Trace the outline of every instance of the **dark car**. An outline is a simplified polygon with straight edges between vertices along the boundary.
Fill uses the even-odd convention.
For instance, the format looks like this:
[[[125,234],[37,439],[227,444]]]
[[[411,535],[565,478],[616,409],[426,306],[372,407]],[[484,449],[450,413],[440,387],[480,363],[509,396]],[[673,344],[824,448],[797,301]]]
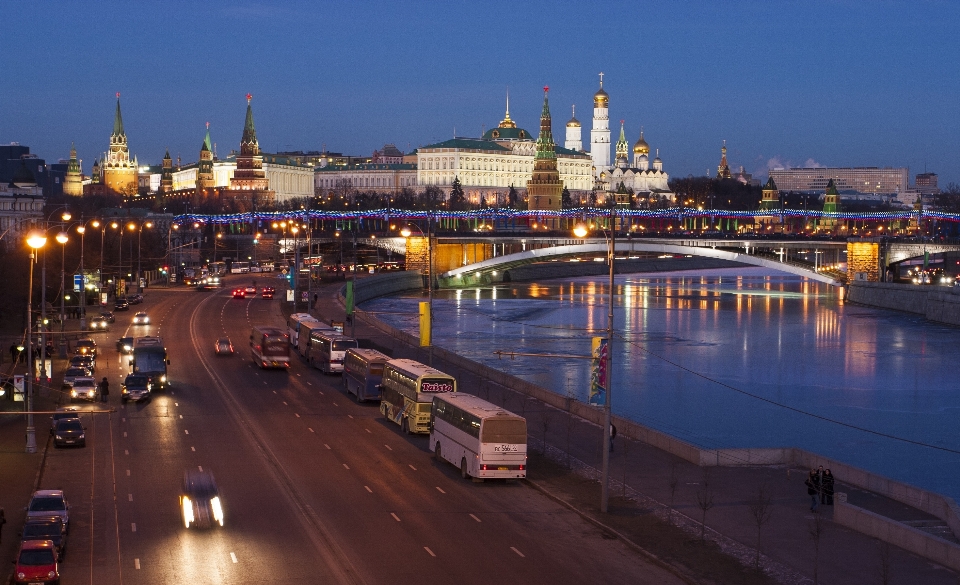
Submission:
[[[67,446],[72,446],[85,447],[85,429],[79,419],[64,418],[57,422],[54,431],[54,444],[56,448]]]
[[[70,359],[69,364],[70,367],[83,367],[87,369],[91,372],[95,372],[95,360],[94,356],[87,354],[89,355],[75,355]]]
[[[139,304],[143,302],[144,298],[142,294],[138,293],[128,297],[128,303],[132,305]]]
[[[120,298],[115,301],[114,307],[114,311],[125,311],[129,310],[129,302],[124,298]]]
[[[80,420],[80,413],[78,409],[74,407],[60,407],[51,417],[52,422],[50,432],[51,436],[52,435],[59,421],[69,419]]]
[[[116,343],[117,351],[121,354],[131,354],[133,350],[134,339],[131,335],[130,337],[122,337],[118,339]]]
[[[149,377],[144,375],[134,374],[130,374],[125,379],[122,385],[121,394],[122,403],[132,400],[137,402],[150,399],[152,385]]]
[[[111,324],[115,322],[115,316],[112,312],[108,311],[103,311],[100,313],[100,317],[104,319],[109,323],[111,323]]]
[[[184,473],[182,489],[180,500],[182,517],[185,527],[199,527],[203,528],[212,527],[216,525],[223,526],[224,522],[222,504],[218,487],[212,473],[208,471],[189,470]]]
[[[60,559],[62,559],[65,552],[66,542],[66,531],[62,521],[59,517],[52,516],[48,517],[37,517],[29,519],[25,522],[21,535],[21,542],[43,540],[48,540],[53,543]]]
[[[28,541],[22,541],[15,561],[14,584],[59,584],[60,580],[58,557],[55,544],[49,540],[32,540]]]
[[[225,355],[229,356],[234,354],[234,348],[229,338],[227,337],[222,337],[217,340],[215,347],[215,352],[217,356],[221,356]]]
[[[245,297],[245,291],[243,288],[240,288],[236,289],[232,292],[233,296],[233,298],[238,299],[244,299]]]
[[[77,355],[89,355],[95,358],[97,355],[97,344],[93,339],[87,338],[80,339],[76,342],[74,352]]]

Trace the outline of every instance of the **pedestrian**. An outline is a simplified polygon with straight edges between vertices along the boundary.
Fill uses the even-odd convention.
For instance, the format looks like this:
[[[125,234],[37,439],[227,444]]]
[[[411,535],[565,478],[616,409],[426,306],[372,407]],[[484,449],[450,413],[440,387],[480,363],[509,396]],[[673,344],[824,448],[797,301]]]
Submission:
[[[0,542],[2,542],[2,532],[3,526],[6,522],[4,509],[0,506]]]
[[[108,402],[109,390],[109,383],[107,377],[103,377],[100,385],[101,399],[102,402]]]
[[[18,354],[19,356],[19,351],[16,343],[15,342],[11,344],[9,351],[11,355],[11,358],[14,364],[17,362]]]
[[[823,476],[822,482],[823,504],[833,506],[834,484],[834,477],[832,474],[830,469],[826,469]]]
[[[614,441],[617,435],[617,428],[611,421],[610,426],[610,440],[609,451],[612,452],[614,451]]]
[[[812,512],[816,510],[819,504],[819,491],[820,493],[819,477],[816,470],[812,468],[805,482],[808,490],[808,494],[811,498],[811,504],[810,511]]]

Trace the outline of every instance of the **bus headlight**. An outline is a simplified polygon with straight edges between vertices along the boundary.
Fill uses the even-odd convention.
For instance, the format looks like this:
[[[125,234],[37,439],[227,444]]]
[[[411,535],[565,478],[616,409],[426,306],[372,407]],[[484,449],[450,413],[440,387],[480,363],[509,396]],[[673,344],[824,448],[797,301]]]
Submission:
[[[165,374],[163,375],[161,375],[160,379],[161,383],[165,383],[167,380],[167,378]]]
[[[182,496],[182,502],[183,516],[185,527],[189,528],[194,519],[193,509],[191,500],[186,496]]]
[[[216,521],[223,527],[224,519],[220,499],[219,497],[215,497],[211,499],[211,507],[213,512],[213,516]]]

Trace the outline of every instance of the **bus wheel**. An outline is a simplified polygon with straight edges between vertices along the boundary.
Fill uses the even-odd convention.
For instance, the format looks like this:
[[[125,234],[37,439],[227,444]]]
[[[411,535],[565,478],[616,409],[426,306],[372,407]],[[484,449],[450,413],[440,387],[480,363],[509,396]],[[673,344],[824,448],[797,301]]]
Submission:
[[[470,477],[467,471],[467,464],[465,458],[463,458],[462,457],[460,466],[461,478],[466,479]]]
[[[437,460],[440,461],[442,460],[441,453],[441,446],[439,442],[439,441],[436,443],[434,455]]]

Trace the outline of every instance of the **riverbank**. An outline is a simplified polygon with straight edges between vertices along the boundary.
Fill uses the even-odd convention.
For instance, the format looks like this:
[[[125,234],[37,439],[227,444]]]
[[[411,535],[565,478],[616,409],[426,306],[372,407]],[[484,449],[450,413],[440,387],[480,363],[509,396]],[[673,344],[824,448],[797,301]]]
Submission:
[[[855,281],[850,283],[846,298],[848,302],[866,306],[907,312],[924,316],[928,320],[949,325],[960,326],[960,286],[923,286],[908,284],[865,282]]]

